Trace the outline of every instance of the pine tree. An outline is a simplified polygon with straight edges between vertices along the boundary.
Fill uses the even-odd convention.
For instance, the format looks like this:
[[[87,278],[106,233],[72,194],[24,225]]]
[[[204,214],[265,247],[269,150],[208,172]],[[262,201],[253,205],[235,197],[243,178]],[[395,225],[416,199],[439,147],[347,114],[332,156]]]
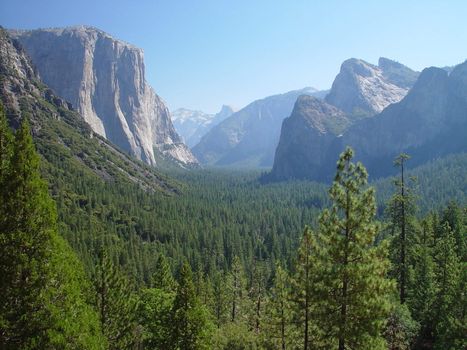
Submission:
[[[385,349],[385,342],[381,335],[382,329],[390,308],[389,295],[393,284],[385,277],[390,263],[387,259],[387,246],[383,243],[375,247],[375,238],[380,226],[374,221],[376,207],[373,188],[366,188],[368,174],[362,163],[352,164],[353,150],[348,147],[341,155],[337,164],[337,172],[329,193],[332,203],[331,210],[325,209],[320,218],[317,255],[319,266],[316,270],[321,282],[318,296],[320,313],[317,321],[327,336],[340,350],[351,349]]]
[[[132,293],[128,279],[115,267],[105,250],[101,250],[98,263],[95,282],[96,286],[96,306],[98,310],[102,330],[108,341],[109,349],[123,349],[130,348],[136,341],[135,333],[136,322],[137,302]]]
[[[50,276],[51,238],[56,229],[56,212],[52,201],[48,195],[47,184],[40,178],[39,157],[35,151],[27,121],[23,121],[19,129],[16,133],[10,165],[3,182],[2,191],[0,221],[0,271],[1,329],[1,341],[8,349],[8,345],[15,347],[41,347],[47,340],[46,331],[51,325],[46,321],[50,319],[46,305],[44,292]],[[6,155],[2,168],[7,161],[8,143],[2,151],[2,158]],[[4,121],[2,121],[2,135],[7,135]]]
[[[172,311],[172,345],[174,349],[181,349],[185,350],[198,349],[207,349],[209,345],[209,337],[211,330],[211,325],[208,319],[208,315],[206,309],[200,305],[195,293],[191,269],[186,261],[181,267],[179,284]]]
[[[154,288],[163,290],[166,292],[176,292],[176,283],[174,279],[169,265],[165,256],[161,253],[158,258],[156,262],[155,270],[151,278],[151,286]]]
[[[141,291],[140,302],[138,308],[138,312],[142,329],[142,342],[143,348],[154,349],[171,349],[172,345],[172,323],[171,314],[173,307],[175,295],[175,292],[154,288],[149,288]]]
[[[244,310],[242,310],[243,299],[246,295],[245,290],[245,278],[243,268],[239,259],[238,256],[235,256],[232,263],[231,270],[229,274],[228,283],[228,290],[230,302],[230,318],[231,322],[238,322],[243,320],[240,319]]]
[[[293,285],[292,298],[295,304],[295,323],[299,326],[303,347],[305,350],[323,346],[320,342],[321,337],[314,321],[316,314],[316,310],[314,301],[316,284],[316,266],[317,262],[315,254],[315,243],[312,231],[309,227],[305,227],[304,231],[298,251],[297,263],[295,268],[296,272],[292,284]]]
[[[48,330],[49,348],[54,349],[107,349],[107,342],[101,330],[98,314],[93,306],[93,299],[90,283],[86,277],[82,263],[64,239],[57,235],[53,235],[52,242],[53,250],[51,260],[51,275],[46,288],[47,305],[52,323],[52,327]]]
[[[35,151],[27,122],[23,122],[16,134],[13,150],[9,160],[7,152],[2,148],[2,171],[3,171],[0,214],[0,295],[2,302],[0,306],[0,349],[75,349],[79,348],[94,349],[104,349],[106,343],[102,336],[95,310],[91,306],[88,284],[81,263],[65,241],[58,234],[56,226],[56,216],[54,203],[49,196],[46,184],[40,177],[38,156]],[[7,125],[0,120],[1,129]],[[3,128],[0,137],[6,135]]]
[[[413,342],[419,330],[419,324],[413,320],[406,304],[394,303],[393,309],[388,319],[384,333],[387,344],[387,350],[411,350]]]
[[[393,235],[398,235],[392,239],[391,257],[395,270],[394,272],[397,278],[400,302],[405,303],[407,296],[407,282],[409,263],[409,259],[408,255],[410,239],[413,233],[413,229],[411,226],[413,222],[413,214],[415,209],[413,193],[407,184],[405,176],[405,163],[410,159],[409,155],[402,153],[394,160],[394,165],[400,168],[400,179],[394,182],[399,192],[393,195],[388,206],[389,214],[391,219]]]
[[[282,268],[280,264],[276,263],[274,282],[266,308],[267,312],[267,317],[266,328],[264,336],[269,348],[280,349],[285,350],[290,347],[290,343],[292,318],[292,307],[290,299],[291,292],[290,283],[290,279],[286,271]]]
[[[448,222],[445,222],[441,228],[441,232],[434,251],[434,259],[436,264],[435,271],[435,280],[437,291],[435,304],[435,315],[434,319],[435,329],[435,349],[461,349],[467,345],[465,337],[465,290],[462,289],[462,279],[466,275],[461,270],[461,264],[456,253],[456,243],[454,234],[451,229]]]
[[[416,242],[413,247],[412,260],[414,278],[408,286],[408,297],[407,302],[413,317],[420,325],[420,329],[417,341],[417,347],[423,349],[433,342],[433,319],[434,315],[433,308],[435,300],[436,289],[435,285],[434,266],[432,255],[432,248],[434,236],[431,216],[422,222],[421,229],[416,238]]]
[[[250,328],[257,334],[259,334],[263,325],[262,322],[264,317],[263,313],[265,300],[267,275],[265,263],[259,262],[254,259],[253,265],[253,269],[251,275],[251,280],[248,295],[249,306],[247,311],[249,320]]]
[[[216,325],[219,329],[223,323],[224,324],[230,319],[229,315],[230,307],[229,298],[229,294],[226,288],[226,276],[220,271],[216,271],[218,272],[214,272],[212,285],[213,289],[213,295],[212,308],[213,308],[212,312],[214,316]]]

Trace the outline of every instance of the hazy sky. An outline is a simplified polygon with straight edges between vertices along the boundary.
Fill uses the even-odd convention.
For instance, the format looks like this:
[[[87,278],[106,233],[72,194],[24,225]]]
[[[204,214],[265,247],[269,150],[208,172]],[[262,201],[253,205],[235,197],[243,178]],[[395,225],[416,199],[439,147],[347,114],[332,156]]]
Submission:
[[[419,70],[427,66],[444,66],[459,63],[467,58],[467,1],[391,0],[384,1],[344,0],[246,0],[164,0],[92,0],[0,0],[0,25],[9,28],[23,28],[56,27],[83,24],[95,26],[118,38],[144,48],[147,79],[171,108],[186,107],[215,113],[223,103],[239,108],[258,98],[308,86],[324,89],[329,88],[343,60],[354,56],[376,64],[379,56],[391,58]]]

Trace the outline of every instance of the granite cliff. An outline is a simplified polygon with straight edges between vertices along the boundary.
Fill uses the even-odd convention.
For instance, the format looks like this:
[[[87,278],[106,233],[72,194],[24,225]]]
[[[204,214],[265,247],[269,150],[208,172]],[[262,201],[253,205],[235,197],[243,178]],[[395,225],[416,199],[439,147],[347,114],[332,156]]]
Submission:
[[[380,112],[390,104],[398,102],[405,96],[416,80],[418,73],[403,65],[394,61],[384,58],[380,58],[378,66],[373,65],[360,59],[351,58],[343,62],[339,73],[334,80],[331,90],[324,100],[330,104],[335,106],[356,119],[364,117],[372,116]]]
[[[31,58],[39,73],[41,79],[61,97],[70,102],[95,132],[104,137],[130,154],[150,165],[156,165],[156,158],[161,157],[175,161],[182,166],[196,165],[197,161],[176,132],[172,124],[169,111],[163,101],[146,81],[143,51],[135,46],[113,38],[102,31],[92,27],[78,26],[69,28],[51,29],[43,29],[28,31],[10,31],[11,36],[18,40]]]
[[[401,152],[409,153],[412,157],[409,166],[416,166],[436,158],[449,154],[467,151],[467,65],[467,61],[454,68],[450,74],[445,70],[433,67],[423,70],[414,85],[400,102],[391,104],[370,118],[355,119],[353,114],[337,109],[319,106],[314,102],[311,108],[309,99],[299,98],[291,116],[284,121],[281,133],[281,140],[276,151],[274,166],[269,178],[273,180],[282,180],[294,178],[304,178],[322,181],[330,181],[335,170],[335,163],[340,152],[348,145],[355,149],[357,159],[363,161],[371,176],[376,177],[391,175],[395,171],[391,161]],[[341,127],[338,132],[328,132],[329,129],[308,121],[316,119],[318,107],[324,110],[319,120],[326,120],[332,125],[336,124],[336,116],[344,120],[348,123],[338,123]]]
[[[15,129],[25,117],[29,122],[34,140],[35,146],[41,155],[42,170],[47,179],[53,183],[53,192],[61,191],[71,198],[80,198],[68,181],[80,179],[86,184],[90,182],[99,183],[106,182],[124,184],[131,186],[135,184],[147,191],[153,191],[176,192],[177,190],[166,177],[162,176],[153,168],[123,153],[110,142],[95,132],[72,107],[70,103],[58,96],[46,85],[41,81],[35,69],[20,44],[16,41],[10,38],[6,31],[0,28],[0,101],[6,113],[9,124]]]

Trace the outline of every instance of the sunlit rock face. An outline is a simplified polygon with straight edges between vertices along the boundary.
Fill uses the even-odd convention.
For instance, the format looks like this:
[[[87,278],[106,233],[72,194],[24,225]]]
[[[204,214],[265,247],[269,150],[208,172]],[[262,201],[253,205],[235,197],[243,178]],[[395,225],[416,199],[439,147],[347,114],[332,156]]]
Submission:
[[[337,96],[335,86],[342,82],[334,83],[333,89],[324,102],[304,97],[298,98],[292,115],[283,122],[280,141],[276,151],[273,168],[268,177],[272,180],[307,179],[322,181],[331,181],[339,154],[347,145],[355,149],[356,159],[363,162],[372,178],[376,178],[394,174],[393,159],[402,152],[411,154],[410,166],[416,166],[445,155],[467,151],[467,62],[458,65],[449,73],[444,69],[431,67],[418,74],[416,82],[412,83],[414,75],[403,66],[393,62],[384,62],[379,64],[387,65],[378,73],[374,66],[370,70],[366,64],[361,62],[349,62],[360,69],[352,79],[353,87],[360,86],[347,94],[359,97],[350,104],[346,104],[343,100],[329,104]],[[362,94],[362,78],[376,84],[374,96],[370,93]],[[396,80],[401,87],[388,89],[383,95],[380,88],[392,84]],[[368,114],[356,118],[355,105],[365,109]],[[398,96],[395,92],[408,89],[401,100],[397,102]],[[348,68],[344,67],[340,74],[348,75]],[[378,114],[374,112],[386,105]],[[388,81],[382,83],[383,78]]]
[[[416,80],[418,73],[396,62],[384,58],[380,58],[378,67],[359,59],[352,58],[343,62],[339,73],[334,80],[330,93],[325,98],[326,102],[340,109],[355,118],[372,116],[380,112],[390,104],[398,102],[405,96]]]
[[[59,95],[72,103],[95,132],[105,137],[122,149],[149,164],[156,165],[155,151],[185,167],[197,164],[197,160],[183,143],[173,127],[168,109],[162,100],[145,80],[145,71],[143,51],[135,46],[113,38],[104,32],[92,27],[79,26],[59,29],[42,29],[30,31],[10,31],[11,35],[18,40],[28,53],[38,70],[42,80]]]

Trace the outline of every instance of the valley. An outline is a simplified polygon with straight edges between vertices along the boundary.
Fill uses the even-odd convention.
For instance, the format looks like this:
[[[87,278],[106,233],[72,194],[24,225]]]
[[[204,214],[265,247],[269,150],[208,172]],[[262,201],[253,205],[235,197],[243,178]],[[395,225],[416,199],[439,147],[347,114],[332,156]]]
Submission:
[[[467,261],[467,61],[448,66],[412,68],[382,56],[373,63],[347,55],[358,51],[322,45],[310,33],[268,43],[264,37],[253,45],[242,42],[240,57],[234,40],[217,42],[216,51],[204,54],[202,48],[215,35],[232,35],[225,9],[222,24],[213,17],[185,28],[184,22],[165,23],[162,37],[131,31],[137,46],[89,24],[48,28],[24,26],[0,28],[0,301],[0,349],[97,349],[231,350],[342,349],[455,350],[465,348]],[[305,44],[312,40],[320,48],[287,81],[281,73],[300,61],[300,57],[283,58],[294,47],[292,38]],[[190,46],[199,26],[204,28],[196,49]],[[157,12],[139,13],[135,26],[150,14],[164,22]],[[332,78],[332,83],[323,84],[320,69]],[[285,32],[300,22],[296,13]],[[259,93],[260,79],[271,85]],[[236,62],[229,70],[216,64]],[[192,17],[208,16],[192,9]],[[314,63],[323,54],[329,62]],[[210,74],[216,75],[216,85],[209,81]],[[254,28],[263,28],[253,16]],[[229,102],[243,101],[234,108]],[[179,12],[170,10],[167,19]],[[305,33],[308,23],[298,32]]]

